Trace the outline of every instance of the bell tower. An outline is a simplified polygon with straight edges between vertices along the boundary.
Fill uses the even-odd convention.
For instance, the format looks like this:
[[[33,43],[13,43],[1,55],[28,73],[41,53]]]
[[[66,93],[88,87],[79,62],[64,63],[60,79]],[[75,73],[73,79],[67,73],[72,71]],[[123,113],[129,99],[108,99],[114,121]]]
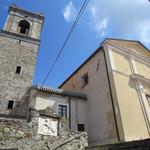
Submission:
[[[0,117],[6,116],[26,116],[27,112],[28,103],[29,97],[29,92],[32,85],[32,81],[34,72],[34,67],[36,60],[36,58],[40,43],[40,36],[44,20],[44,16],[40,14],[29,12],[25,10],[19,8],[14,5],[9,7],[9,11],[7,19],[3,29],[0,33]]]
[[[15,5],[9,7],[9,13],[7,19],[7,20],[3,29],[5,31],[18,34],[23,36],[35,39],[40,39],[40,35],[44,19],[44,16],[40,14],[31,13],[16,7]]]

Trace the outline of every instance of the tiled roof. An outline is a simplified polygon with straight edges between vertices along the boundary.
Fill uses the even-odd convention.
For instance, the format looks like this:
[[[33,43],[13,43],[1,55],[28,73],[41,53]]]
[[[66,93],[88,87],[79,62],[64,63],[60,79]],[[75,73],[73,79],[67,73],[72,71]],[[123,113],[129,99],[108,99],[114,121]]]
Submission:
[[[57,89],[49,87],[42,86],[42,87],[38,85],[34,85],[36,86],[32,86],[32,88],[43,91],[56,94],[64,96],[67,96],[74,97],[86,100],[87,99],[86,95],[81,93],[70,91],[63,90],[61,89]]]

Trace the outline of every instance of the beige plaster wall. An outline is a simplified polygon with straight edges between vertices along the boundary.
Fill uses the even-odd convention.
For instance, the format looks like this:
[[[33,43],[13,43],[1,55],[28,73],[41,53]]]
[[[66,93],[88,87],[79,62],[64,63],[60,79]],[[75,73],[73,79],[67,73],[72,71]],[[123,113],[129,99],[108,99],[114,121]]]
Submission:
[[[113,66],[112,69],[120,72],[121,73],[125,74],[126,75],[131,75],[131,70],[129,61],[128,56],[122,55],[119,53],[112,50],[114,49],[108,51],[112,51],[110,52],[112,53],[110,57],[111,61],[112,64],[113,62]]]
[[[34,94],[33,94],[31,99],[30,106],[32,106],[38,110],[42,110],[48,108],[46,107],[51,107],[54,111],[54,112],[58,113],[58,106],[59,104],[66,105],[67,107],[67,128],[69,128],[69,108],[71,112],[71,130],[77,131],[77,123],[84,123],[86,126],[87,122],[87,111],[86,100],[81,99],[72,97],[64,96],[59,95],[45,92],[39,92],[41,91],[35,92],[34,90]],[[69,105],[69,98],[70,100],[70,108]],[[35,97],[34,99],[34,95],[36,95]],[[86,129],[87,131],[87,126]]]
[[[135,61],[136,68],[137,74],[139,74],[149,79],[150,79],[150,64],[144,64],[138,61]]]
[[[120,110],[121,117],[124,131],[125,139],[126,140],[134,140],[144,138],[148,138],[149,136],[147,129],[146,124],[141,107],[138,95],[136,89],[134,81],[127,77],[116,73],[112,74],[114,75],[115,85],[117,94],[118,102]]]
[[[136,85],[135,81],[131,79],[130,75],[134,73],[131,68],[134,66],[131,66],[131,61],[129,57],[117,52],[112,49],[110,58],[111,60],[110,62],[112,63],[113,62],[112,72],[113,78],[112,78],[114,81],[118,103],[120,111],[121,118],[124,132],[124,137],[126,141],[133,140],[135,140],[143,138],[147,138],[150,136],[149,135],[144,117],[144,116],[140,102],[139,96]],[[138,69],[140,73],[141,74],[145,74],[147,77],[147,70],[149,70],[147,67],[146,71],[144,71],[144,67],[142,64],[138,64]],[[141,67],[142,65],[143,67],[143,68]]]
[[[117,141],[117,137],[116,128],[115,124],[111,100],[109,88],[105,64],[103,51],[99,51],[83,66],[61,87],[62,89],[78,91],[86,94],[88,98],[87,103],[87,107],[88,127],[88,131],[89,143],[92,144],[110,143],[111,142]],[[88,73],[89,79],[89,84],[83,87],[82,86],[82,76],[86,73]]]
[[[85,100],[80,100],[77,98],[71,98],[71,129],[73,130],[77,130],[77,125],[78,123],[85,124],[85,129],[87,132],[87,116],[88,118],[87,113],[87,101]]]
[[[35,108],[39,110],[45,109],[50,106],[50,108],[51,106],[56,113],[57,111],[58,104],[63,104],[68,106],[68,97],[63,97],[55,95],[41,94],[42,93],[38,94],[37,95],[35,102]]]

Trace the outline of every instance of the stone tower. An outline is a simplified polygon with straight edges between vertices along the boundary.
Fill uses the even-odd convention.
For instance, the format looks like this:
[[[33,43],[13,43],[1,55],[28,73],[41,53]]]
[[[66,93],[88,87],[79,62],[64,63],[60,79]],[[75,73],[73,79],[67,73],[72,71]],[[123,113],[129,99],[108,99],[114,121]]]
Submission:
[[[29,96],[30,88],[32,86],[32,82],[34,71],[34,67],[38,50],[40,43],[40,35],[42,27],[44,20],[44,15],[29,12],[16,7],[15,5],[9,7],[9,13],[5,25],[3,29],[0,33],[0,117],[11,116],[9,117],[18,116],[26,116],[27,112]]]

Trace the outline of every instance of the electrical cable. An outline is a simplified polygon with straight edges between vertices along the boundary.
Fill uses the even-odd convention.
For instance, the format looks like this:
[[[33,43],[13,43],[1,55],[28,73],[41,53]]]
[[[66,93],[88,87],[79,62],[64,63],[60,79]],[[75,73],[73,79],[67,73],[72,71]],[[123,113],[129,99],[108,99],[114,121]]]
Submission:
[[[45,77],[41,85],[41,88],[47,80],[50,75],[52,71],[55,66],[55,65],[64,49],[72,34],[74,30],[82,15],[85,10],[85,9],[87,6],[89,2],[89,0],[85,0],[80,9],[80,11],[79,11],[77,16],[68,34],[63,44],[61,49],[60,50],[53,63]]]

